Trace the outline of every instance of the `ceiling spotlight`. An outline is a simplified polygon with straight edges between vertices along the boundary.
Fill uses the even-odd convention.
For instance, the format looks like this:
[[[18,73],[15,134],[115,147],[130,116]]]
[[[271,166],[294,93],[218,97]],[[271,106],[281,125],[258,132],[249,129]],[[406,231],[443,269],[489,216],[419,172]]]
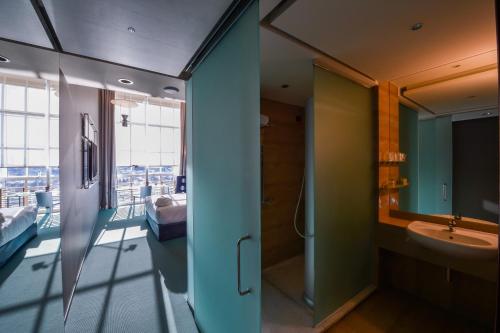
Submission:
[[[411,26],[411,30],[414,31],[420,30],[423,26],[423,23],[419,22],[416,23]]]
[[[0,62],[5,63],[11,62],[9,61],[11,60],[6,57],[0,55]]]
[[[135,33],[136,31],[134,27],[130,26],[129,26],[127,30],[131,33]]]
[[[132,81],[127,79],[121,78],[122,79],[118,79],[118,83],[119,82],[126,85],[131,85],[135,82]]]
[[[289,85],[288,84],[284,84],[280,86],[282,87],[281,88],[285,89],[289,87]]]
[[[176,87],[171,86],[167,86],[162,89],[166,92],[165,93],[173,95],[174,94],[178,93],[179,91],[180,90]]]

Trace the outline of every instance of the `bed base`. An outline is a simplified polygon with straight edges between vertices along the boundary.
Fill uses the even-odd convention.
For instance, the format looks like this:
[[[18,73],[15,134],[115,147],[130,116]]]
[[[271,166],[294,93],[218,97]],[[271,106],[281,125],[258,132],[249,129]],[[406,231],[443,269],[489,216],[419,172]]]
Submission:
[[[183,237],[186,235],[186,221],[164,224],[158,224],[155,218],[151,217],[146,211],[146,219],[152,231],[156,237],[160,242],[163,241],[176,238]]]
[[[0,247],[0,268],[4,266],[14,254],[32,239],[37,236],[37,225],[38,224],[34,223],[24,231],[17,237],[11,240]]]

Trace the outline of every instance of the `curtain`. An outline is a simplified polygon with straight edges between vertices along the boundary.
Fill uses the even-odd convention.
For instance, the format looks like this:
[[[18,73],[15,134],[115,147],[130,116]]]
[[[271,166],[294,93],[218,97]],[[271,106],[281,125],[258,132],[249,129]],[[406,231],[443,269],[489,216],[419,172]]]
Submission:
[[[185,176],[186,174],[187,151],[186,132],[186,107],[185,102],[181,102],[180,108],[180,112],[181,124],[180,122],[181,130],[181,139],[180,158],[180,162],[179,175],[181,176]]]
[[[100,99],[99,118],[99,151],[100,195],[100,205],[102,209],[117,208],[117,197],[115,185],[116,183],[116,166],[115,143],[115,131],[114,110],[114,106],[111,102],[115,95],[112,91],[100,89],[99,94]]]

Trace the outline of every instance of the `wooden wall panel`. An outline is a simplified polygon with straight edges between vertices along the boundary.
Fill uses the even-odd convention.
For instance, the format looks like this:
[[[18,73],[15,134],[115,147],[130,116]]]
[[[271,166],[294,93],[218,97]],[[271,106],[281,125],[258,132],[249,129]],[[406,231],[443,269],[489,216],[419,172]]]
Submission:
[[[261,142],[263,149],[263,199],[261,223],[262,229],[262,264],[265,268],[302,253],[304,249],[304,241],[294,232],[293,221],[294,213],[297,202],[304,170],[305,157],[304,136],[304,108],[263,99],[261,103],[261,113],[270,117],[270,126],[261,128]],[[297,221],[299,230],[303,231],[304,223],[304,202],[302,198]]]
[[[378,90],[378,135],[379,159],[384,159],[389,152],[399,152],[399,105],[398,88],[390,82],[385,81],[379,83]],[[399,199],[398,190],[387,190],[379,192],[379,219],[386,219],[389,215],[390,209],[398,209],[398,203]],[[379,187],[383,186],[391,179],[399,179],[399,165],[390,164],[383,164],[379,163]],[[391,196],[394,200],[391,202]]]

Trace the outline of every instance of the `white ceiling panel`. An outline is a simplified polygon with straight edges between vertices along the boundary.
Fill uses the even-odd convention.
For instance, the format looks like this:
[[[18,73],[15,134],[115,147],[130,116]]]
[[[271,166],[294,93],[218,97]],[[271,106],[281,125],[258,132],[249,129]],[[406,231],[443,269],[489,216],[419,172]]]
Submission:
[[[157,74],[112,64],[70,55],[62,54],[60,61],[60,66],[69,84],[73,84],[126,92],[130,93],[147,95],[155,97],[164,97],[182,100],[185,98],[185,82],[179,79]],[[173,95],[165,93],[162,89],[167,86],[172,86],[178,88],[179,92]],[[134,81],[133,85],[123,85],[117,81],[122,78]]]
[[[44,5],[64,51],[170,75],[178,76],[228,7],[232,0],[147,0],[143,1],[123,0],[43,0]],[[129,32],[128,27],[133,27],[135,32]]]
[[[497,68],[490,70],[478,73],[417,88],[406,91],[404,95],[424,106],[437,114],[445,114],[458,113],[477,110],[485,110],[498,107],[498,81]]]
[[[15,76],[19,76],[29,78],[36,78],[57,81],[59,78],[59,60],[60,54],[54,51],[3,41],[0,41],[0,54],[10,59],[10,62],[6,63],[0,63],[0,73]]]
[[[463,1],[449,0],[423,0],[419,1],[399,0],[349,0],[297,0],[273,22],[273,25],[286,32],[346,63],[378,80],[393,80],[449,63],[485,53],[496,49],[494,0],[467,0]],[[411,31],[411,26],[418,22],[423,23],[423,28],[417,31]]]
[[[34,9],[29,0],[0,0],[0,37],[48,48],[52,48],[52,45]]]

